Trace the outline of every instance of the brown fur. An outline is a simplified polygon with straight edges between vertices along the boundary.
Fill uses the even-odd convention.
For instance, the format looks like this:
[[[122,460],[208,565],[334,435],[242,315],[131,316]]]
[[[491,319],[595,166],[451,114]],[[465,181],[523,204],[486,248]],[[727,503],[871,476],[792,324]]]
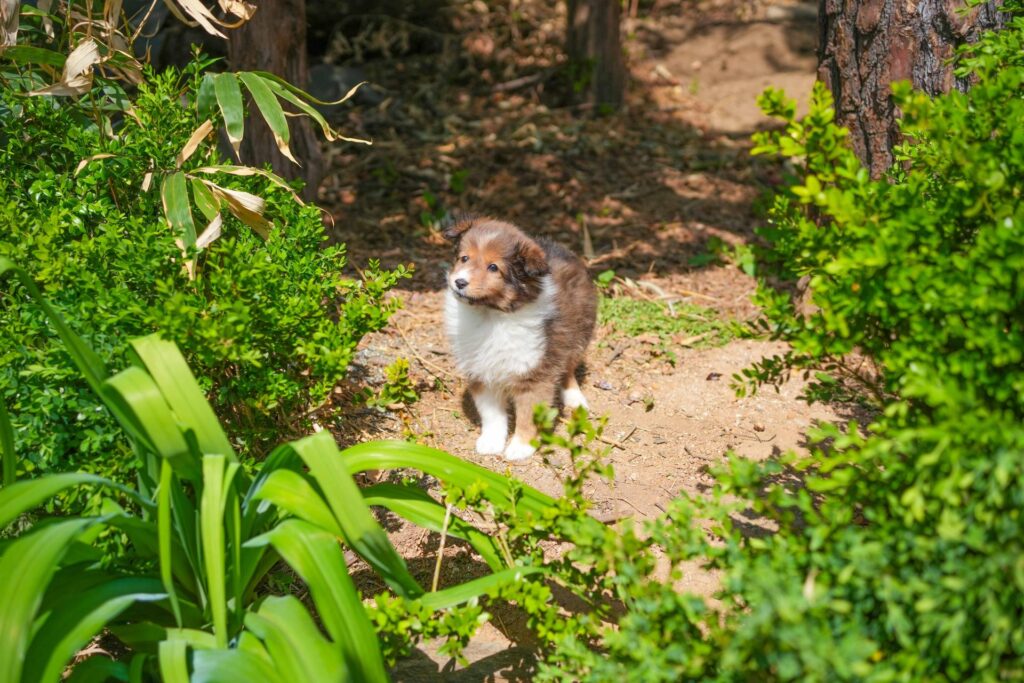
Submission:
[[[583,261],[559,244],[543,238],[533,239],[512,224],[487,218],[461,218],[453,222],[443,235],[457,245],[453,270],[469,268],[468,284],[460,293],[472,304],[490,307],[505,312],[511,312],[539,297],[542,276],[550,274],[556,285],[555,312],[545,325],[546,347],[542,360],[531,372],[514,380],[506,389],[514,405],[516,414],[516,433],[523,441],[529,441],[537,435],[532,420],[533,406],[538,403],[551,403],[557,389],[579,390],[575,375],[582,362],[595,328],[597,308],[597,291]],[[480,387],[474,383],[469,390],[475,395]],[[497,272],[487,269],[492,263],[497,267]]]

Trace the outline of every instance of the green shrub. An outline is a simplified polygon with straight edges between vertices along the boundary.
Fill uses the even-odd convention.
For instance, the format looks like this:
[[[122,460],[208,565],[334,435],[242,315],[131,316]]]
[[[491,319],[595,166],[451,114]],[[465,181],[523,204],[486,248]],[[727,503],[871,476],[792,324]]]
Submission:
[[[132,111],[113,129],[103,133],[76,103],[47,97],[25,97],[19,81],[9,79],[0,93],[0,254],[25,265],[63,315],[105,356],[121,358],[131,337],[158,330],[177,343],[205,381],[205,387],[234,440],[243,442],[257,455],[280,437],[299,434],[304,427],[299,417],[325,400],[345,371],[362,336],[383,326],[398,302],[384,295],[407,271],[383,271],[373,262],[356,278],[346,276],[344,246],[327,246],[318,208],[298,204],[287,190],[268,177],[224,175],[215,179],[220,186],[266,198],[265,216],[275,225],[265,240],[231,214],[224,211],[222,236],[200,251],[190,252],[194,278],[184,266],[178,235],[166,223],[159,188],[162,170],[177,168],[176,157],[200,123],[194,95],[202,80],[202,61],[183,72],[147,73],[133,98]],[[9,333],[0,338],[0,396],[10,407],[19,449],[31,457],[21,465],[27,470],[81,469],[118,477],[128,471],[130,456],[109,418],[100,411],[37,312],[19,305],[21,293],[16,285],[0,299],[0,325]],[[215,146],[207,145],[184,164],[186,170],[219,163]]]

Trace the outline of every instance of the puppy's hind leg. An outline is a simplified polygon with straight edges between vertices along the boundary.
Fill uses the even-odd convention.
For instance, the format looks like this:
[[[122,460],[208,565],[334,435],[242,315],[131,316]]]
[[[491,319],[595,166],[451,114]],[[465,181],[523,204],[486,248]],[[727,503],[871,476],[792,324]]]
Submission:
[[[480,383],[476,383],[469,388],[473,398],[481,421],[481,433],[476,442],[476,450],[479,454],[494,455],[502,453],[508,434],[508,420],[505,397],[499,392]]]
[[[570,410],[574,410],[581,407],[589,411],[589,405],[584,396],[577,382],[575,375],[575,365],[567,375],[562,387],[561,396],[563,405]]]
[[[511,461],[526,459],[536,451],[536,447],[531,443],[538,433],[533,421],[534,405],[542,403],[549,403],[553,394],[553,387],[549,384],[541,390],[536,388],[517,394],[514,398],[516,417],[515,421],[516,427],[513,436],[504,452],[505,458]]]

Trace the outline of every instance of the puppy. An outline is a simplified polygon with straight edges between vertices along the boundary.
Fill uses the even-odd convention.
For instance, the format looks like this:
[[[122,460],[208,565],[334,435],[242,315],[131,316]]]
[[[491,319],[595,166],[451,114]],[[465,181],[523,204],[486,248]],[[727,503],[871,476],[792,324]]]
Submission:
[[[584,263],[564,247],[545,239],[533,239],[512,224],[488,218],[460,217],[453,220],[442,234],[456,245],[456,257],[447,281],[445,324],[458,369],[465,375],[481,421],[481,433],[475,445],[479,454],[503,454],[508,461],[528,458],[536,449],[531,443],[537,434],[533,422],[534,404],[551,402],[559,388],[563,405],[572,408],[588,406],[574,376],[594,333],[598,294]],[[515,433],[506,447],[508,432],[507,406],[511,401],[515,410]]]

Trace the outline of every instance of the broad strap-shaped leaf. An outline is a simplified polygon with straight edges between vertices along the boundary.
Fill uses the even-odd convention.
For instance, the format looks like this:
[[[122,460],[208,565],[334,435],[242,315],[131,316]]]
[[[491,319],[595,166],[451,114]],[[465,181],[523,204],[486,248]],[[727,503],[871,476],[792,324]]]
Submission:
[[[334,102],[324,102],[316,99],[280,78],[266,72],[253,72],[261,77],[271,90],[280,98],[288,101],[319,124],[324,135],[328,141],[344,140],[350,142],[365,144],[373,144],[368,140],[347,137],[332,128],[323,115],[310,102],[315,102],[324,106],[338,105],[352,97],[365,82],[359,83],[354,86],[340,99]]]
[[[185,174],[179,170],[166,176],[163,181],[161,188],[161,198],[166,220],[176,238],[183,244],[182,251],[195,246],[197,234],[195,225],[191,210]]]
[[[96,395],[100,397],[100,387],[102,382],[109,374],[104,363],[99,357],[65,322],[60,314],[49,304],[27,272],[5,257],[0,256],[0,279],[13,275],[25,288],[34,301],[41,307],[47,318],[56,330],[63,343],[65,349]]]
[[[178,484],[169,463],[166,459],[161,462],[161,476],[157,494],[157,517],[159,564],[161,579],[164,588],[168,595],[177,625],[182,626],[181,608],[176,591],[173,578],[174,559],[172,549],[174,540],[172,535],[173,519],[173,513],[171,509],[171,487]]]
[[[269,596],[256,612],[247,614],[245,621],[246,628],[262,640],[276,670],[290,681],[341,681],[347,678],[341,650],[324,637],[301,602],[292,596]]]
[[[28,64],[35,64],[53,67],[58,69],[62,69],[66,61],[67,57],[62,53],[38,47],[26,45],[10,47],[3,51],[3,57],[19,65]]]
[[[64,683],[108,683],[112,681],[129,682],[128,666],[123,662],[111,659],[101,654],[96,654],[77,664],[66,679],[64,679]]]
[[[375,683],[387,680],[377,638],[354,585],[347,571],[343,552],[334,536],[306,522],[292,519],[283,522],[249,544],[270,543],[307,585],[322,621],[335,645],[341,648],[348,670],[352,672],[354,680]]]
[[[240,86],[235,73],[226,72],[214,76],[214,91],[218,105],[225,123],[225,129],[236,156],[238,158],[240,145],[244,134],[244,109]]]
[[[237,463],[229,462],[220,453],[203,456],[203,488],[200,505],[201,542],[206,576],[206,586],[215,634],[219,647],[226,647],[228,642],[227,594],[227,566],[225,528],[225,506],[234,475],[239,467]]]
[[[0,396],[0,470],[2,477],[0,484],[5,487],[15,483],[16,475],[16,466],[17,460],[14,445],[14,434],[5,403]],[[4,524],[0,523],[0,528],[3,528]]]
[[[40,683],[59,680],[67,664],[78,651],[110,621],[135,602],[160,600],[166,597],[159,582],[150,579],[126,577],[104,583],[84,592],[74,594],[62,591],[60,585],[51,585],[50,592],[58,594],[57,606],[45,616],[34,634],[26,659],[23,677],[25,682]]]
[[[483,494],[491,503],[500,508],[508,510],[514,506],[517,511],[541,515],[554,504],[554,499],[527,485],[513,482],[507,477],[436,449],[400,441],[373,441],[349,447],[342,452],[342,459],[351,474],[377,469],[412,468],[433,476],[446,483],[464,488],[477,484],[484,486]]]
[[[270,474],[255,495],[254,499],[269,501],[279,508],[324,530],[339,537],[344,538],[342,531],[330,509],[317,492],[301,474],[288,470],[278,470]]]
[[[205,184],[193,177],[190,181],[194,200],[197,207],[208,222],[212,221],[220,214],[221,204]]]
[[[290,444],[304,461],[338,522],[347,543],[369,563],[393,589],[408,598],[414,598],[424,592],[409,572],[404,560],[394,547],[371,513],[344,462],[331,435],[327,432],[320,432]]]
[[[158,647],[158,658],[161,678],[164,683],[189,683],[188,662],[187,657],[188,643],[182,640],[163,640]]]
[[[362,489],[364,500],[368,505],[383,507],[418,526],[439,533],[445,529],[444,524],[446,508],[419,487],[389,483],[381,483]],[[471,524],[451,514],[446,531],[450,536],[469,542],[494,572],[505,568],[498,545],[491,536],[481,531]]]
[[[113,486],[113,483],[98,476],[84,473],[65,473],[45,476],[37,479],[19,481],[0,489],[0,529],[5,528],[22,514],[32,510],[65,489],[84,484],[100,484]]]
[[[284,156],[294,163],[299,164],[293,155],[289,147],[290,135],[289,124],[279,101],[265,80],[254,72],[238,72],[238,77],[250,92],[256,105],[271,131],[278,148]]]
[[[233,462],[237,460],[234,450],[181,353],[173,342],[165,341],[155,334],[131,340],[131,346],[159,388],[182,428],[192,430],[203,454],[221,454]]]
[[[263,656],[239,649],[218,649],[216,650],[200,650],[193,653],[193,671],[191,683],[274,683],[297,683],[278,674],[269,660]]]
[[[0,561],[0,584],[3,588],[4,598],[0,603],[0,667],[0,681],[21,681],[21,675],[39,607],[51,578],[56,570],[58,563],[74,539],[96,520],[87,518],[78,518],[61,521],[33,530],[4,546]]]
[[[538,567],[512,567],[445,589],[428,593],[418,599],[421,604],[431,610],[447,609],[480,597],[502,586],[522,581],[528,576],[547,573],[545,569]]]

